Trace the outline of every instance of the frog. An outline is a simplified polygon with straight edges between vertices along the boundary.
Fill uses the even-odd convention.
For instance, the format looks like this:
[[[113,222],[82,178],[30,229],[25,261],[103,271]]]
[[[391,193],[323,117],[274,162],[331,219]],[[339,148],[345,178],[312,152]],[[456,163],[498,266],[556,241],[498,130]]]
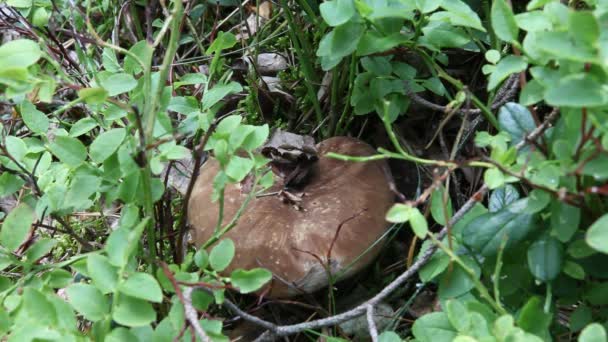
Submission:
[[[318,160],[317,149],[315,143],[314,138],[310,136],[294,134],[280,129],[276,129],[269,140],[261,147],[261,154],[270,159],[270,164],[275,174],[283,179],[284,188],[296,188],[305,185],[313,165]]]

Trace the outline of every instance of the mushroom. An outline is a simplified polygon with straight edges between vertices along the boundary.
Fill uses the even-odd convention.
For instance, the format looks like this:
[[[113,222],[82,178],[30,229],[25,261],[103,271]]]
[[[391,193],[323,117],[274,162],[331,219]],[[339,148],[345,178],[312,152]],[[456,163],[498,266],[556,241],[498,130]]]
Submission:
[[[273,298],[294,296],[303,292],[311,293],[328,285],[328,270],[344,278],[351,276],[369,264],[379,251],[378,244],[370,248],[382,236],[386,229],[385,213],[393,203],[394,196],[389,187],[389,175],[386,163],[382,160],[367,162],[349,162],[327,157],[328,152],[354,156],[366,156],[374,154],[374,149],[366,143],[352,137],[333,137],[316,145],[317,158],[307,158],[313,161],[305,181],[295,188],[299,193],[297,205],[287,203],[278,196],[255,196],[244,210],[236,225],[222,237],[232,239],[236,247],[236,254],[226,273],[238,268],[250,269],[263,266],[275,275],[268,296]],[[202,167],[188,204],[188,217],[195,243],[199,248],[212,236],[218,220],[219,204],[211,201],[213,179],[219,170],[219,163],[211,157]],[[224,194],[224,225],[233,217],[247,196],[240,184],[231,184],[226,187]],[[274,185],[267,191],[281,193],[287,185],[276,180]]]

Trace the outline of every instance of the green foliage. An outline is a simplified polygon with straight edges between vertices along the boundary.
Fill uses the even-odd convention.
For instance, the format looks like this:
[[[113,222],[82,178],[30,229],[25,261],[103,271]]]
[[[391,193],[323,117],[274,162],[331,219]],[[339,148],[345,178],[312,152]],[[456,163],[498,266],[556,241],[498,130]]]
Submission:
[[[192,304],[197,310],[219,312],[227,287],[245,294],[260,291],[273,275],[262,267],[249,270],[229,268],[238,251],[225,235],[239,218],[219,218],[213,236],[196,251],[185,251],[175,259],[182,216],[171,222],[159,222],[167,210],[180,210],[160,202],[165,193],[163,170],[169,163],[208,152],[219,162],[221,170],[213,180],[213,199],[221,203],[226,185],[251,181],[254,189],[244,204],[272,184],[272,174],[256,150],[268,139],[270,125],[252,125],[240,108],[224,108],[231,98],[246,93],[251,106],[259,106],[255,81],[244,86],[228,66],[237,49],[252,51],[271,43],[294,48],[298,61],[288,72],[293,81],[304,76],[306,94],[292,108],[317,114],[314,123],[304,115],[295,123],[320,127],[319,136],[347,132],[356,119],[377,120],[365,115],[376,113],[393,147],[378,150],[379,155],[359,158],[331,155],[342,160],[357,161],[392,158],[440,168],[450,176],[461,167],[480,167],[489,193],[461,217],[448,180],[438,177],[418,199],[393,205],[385,216],[390,223],[408,223],[421,243],[420,256],[433,246],[438,249],[417,275],[423,283],[435,283],[442,310],[419,317],[410,329],[417,341],[538,341],[569,333],[580,341],[606,341],[608,234],[607,194],[608,166],[608,71],[605,30],[607,6],[601,1],[568,2],[533,0],[524,4],[503,0],[482,1],[448,0],[383,1],[369,0],[330,0],[319,4],[303,1],[281,2],[282,13],[271,19],[272,36],[261,26],[249,47],[234,33],[217,31],[215,24],[210,34],[190,31],[197,20],[203,25],[213,12],[207,3],[194,4],[183,14],[182,1],[171,1],[149,28],[140,23],[137,1],[119,14],[113,1],[89,2],[74,10],[69,2],[6,0],[19,14],[21,38],[0,45],[0,100],[11,107],[10,124],[0,125],[0,197],[18,196],[19,202],[7,215],[0,214],[0,280],[0,334],[10,341],[57,340],[174,340],[191,340],[178,287],[203,284],[192,293]],[[476,156],[450,155],[450,161],[423,159],[404,149],[393,128],[416,101],[429,94],[438,99],[445,116],[439,127],[475,106],[493,128],[475,133]],[[453,65],[461,63],[459,51],[471,62],[484,64],[470,87],[452,75]],[[525,75],[518,100],[494,106],[514,74]],[[83,210],[104,215],[108,206],[119,203],[118,223],[80,219]],[[203,319],[198,323],[213,341],[225,341],[222,320]],[[317,93],[321,71],[331,71],[327,108]],[[46,34],[44,26],[70,32],[70,45]],[[551,110],[559,112],[552,127],[538,126]],[[401,341],[397,332],[379,332],[379,341]],[[193,72],[187,64],[202,62],[208,66],[208,74]],[[287,23],[291,39],[271,40]],[[435,226],[448,226],[447,236],[437,239]],[[118,21],[123,15],[134,21],[128,28]],[[291,118],[281,117],[268,122],[292,122]],[[558,318],[571,312],[567,326]],[[157,263],[161,251],[168,265]],[[230,1],[220,1],[221,7],[235,5]]]

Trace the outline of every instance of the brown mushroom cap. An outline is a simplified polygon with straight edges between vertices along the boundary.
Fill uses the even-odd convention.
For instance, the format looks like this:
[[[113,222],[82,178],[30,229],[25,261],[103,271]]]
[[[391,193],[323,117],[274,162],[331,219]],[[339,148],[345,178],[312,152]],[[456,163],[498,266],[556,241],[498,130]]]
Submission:
[[[313,292],[328,285],[328,276],[324,266],[320,264],[319,257],[327,266],[327,254],[339,226],[343,224],[331,252],[331,271],[335,274],[349,267],[343,276],[350,276],[371,262],[380,248],[374,248],[364,253],[386,230],[385,214],[393,202],[394,195],[389,188],[387,177],[383,169],[387,165],[383,160],[363,163],[342,161],[324,156],[329,152],[358,156],[374,154],[373,148],[358,139],[347,137],[333,137],[318,144],[319,161],[313,166],[310,181],[301,189],[304,193],[299,210],[292,205],[283,203],[277,196],[260,197],[252,199],[235,226],[223,237],[232,239],[236,247],[236,255],[226,272],[239,268],[248,269],[262,267],[269,269],[277,279],[273,280],[269,297],[284,297],[296,295],[302,291]],[[192,193],[188,209],[188,218],[193,230],[193,236],[197,246],[203,245],[212,235],[217,222],[219,206],[211,201],[213,179],[219,170],[219,163],[211,158],[203,166]],[[224,225],[235,215],[247,195],[241,192],[239,183],[226,186],[224,197]],[[275,180],[275,184],[268,192],[282,189],[282,183]],[[286,282],[295,285],[288,287]]]

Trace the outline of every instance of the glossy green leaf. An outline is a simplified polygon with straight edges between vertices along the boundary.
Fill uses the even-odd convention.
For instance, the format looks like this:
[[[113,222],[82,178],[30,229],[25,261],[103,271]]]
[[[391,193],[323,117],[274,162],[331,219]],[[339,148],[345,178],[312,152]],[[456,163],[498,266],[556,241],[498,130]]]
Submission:
[[[585,236],[585,240],[589,246],[595,250],[603,253],[608,254],[608,214],[604,214],[603,216],[598,219],[591,225],[587,231]]]
[[[467,224],[464,229],[462,235],[465,244],[472,248],[472,250],[485,256],[492,256],[497,254],[503,239],[508,239],[505,248],[509,249],[527,237],[537,226],[537,218],[532,214],[525,213],[521,207],[527,205],[523,200],[519,200],[496,212],[483,214],[477,217]]]
[[[564,257],[564,252],[562,244],[556,239],[547,235],[543,235],[530,246],[527,253],[529,269],[536,279],[546,282],[550,282],[557,277],[561,271]]]
[[[527,108],[517,103],[509,102],[501,107],[498,115],[499,129],[508,132],[511,138],[511,146],[517,145],[519,143],[532,131],[536,128],[534,121],[530,112]]]
[[[569,241],[578,229],[581,215],[581,209],[558,200],[553,200],[551,207],[551,226],[552,232],[560,241],[565,242]]]
[[[498,188],[491,193],[488,204],[488,208],[490,212],[496,212],[512,203],[520,198],[519,192],[517,190],[514,186],[508,184],[503,187]]]

